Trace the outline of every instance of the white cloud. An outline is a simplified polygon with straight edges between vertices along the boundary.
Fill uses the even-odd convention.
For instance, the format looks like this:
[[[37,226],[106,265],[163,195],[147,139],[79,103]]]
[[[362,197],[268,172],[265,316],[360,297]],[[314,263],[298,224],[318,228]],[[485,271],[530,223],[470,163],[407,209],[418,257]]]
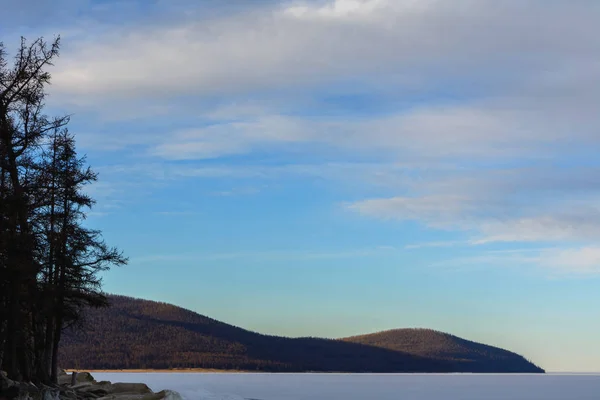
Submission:
[[[532,117],[529,113],[510,108],[509,104],[504,105],[505,109],[487,104],[460,106],[426,106],[381,117],[321,117],[315,119],[266,113],[252,116],[252,109],[236,108],[210,111],[206,114],[207,126],[176,131],[161,135],[161,142],[155,143],[151,153],[169,159],[191,159],[214,158],[225,155],[249,153],[257,149],[285,147],[291,144],[307,144],[319,149],[327,148],[340,149],[352,154],[374,154],[378,156],[415,162],[426,160],[431,163],[446,160],[460,161],[463,156],[493,162],[497,160],[520,159],[544,159],[575,154],[589,144],[597,145],[600,138],[593,135],[592,128],[596,126],[596,115],[582,116],[572,116],[565,112],[550,125],[546,116]],[[581,125],[588,123],[586,129],[574,130],[565,127]],[[600,118],[597,125],[600,129]]]
[[[405,182],[404,190],[411,195],[361,200],[348,205],[349,209],[371,217],[403,221],[410,220],[419,221],[432,228],[453,231],[462,231],[472,236],[468,243],[475,245],[499,242],[563,242],[593,243],[600,240],[600,181],[595,168],[580,168],[568,170],[549,167],[543,169],[524,169],[485,171],[476,172],[467,170],[431,175],[424,180],[415,179]]]
[[[70,38],[54,72],[53,99],[91,107],[124,117],[144,111],[143,119],[166,118],[189,120],[185,128],[178,127],[154,136],[135,139],[119,132],[118,139],[102,138],[103,143],[142,144],[149,147],[147,154],[170,159],[201,159],[242,154],[265,149],[281,151],[303,143],[303,151],[332,149],[409,162],[461,161],[465,157],[476,157],[480,160],[547,158],[572,155],[599,142],[600,117],[592,105],[600,101],[600,44],[588,39],[600,33],[593,15],[600,6],[589,2],[502,1],[466,0],[457,3],[432,0],[336,0],[326,1],[283,2],[208,19],[183,18],[140,24],[112,30],[90,29]],[[298,91],[316,95],[324,88],[340,83],[361,85],[365,91],[403,99],[403,93],[451,93],[459,97],[445,105],[428,104],[394,111],[385,116],[348,119],[281,115],[281,109],[291,109]],[[198,111],[213,99],[228,99],[221,108]],[[273,96],[265,108],[246,100]]]
[[[600,273],[600,247],[585,247],[573,249],[555,249],[542,252],[539,257],[535,261],[541,265],[544,265],[559,271],[582,274],[596,274]]]
[[[139,180],[147,177],[155,181],[165,181],[181,179],[202,179],[270,181],[287,180],[295,178],[303,178],[327,180],[338,184],[346,182],[354,187],[361,186],[377,186],[395,189],[404,185],[410,178],[406,175],[416,167],[411,165],[376,163],[323,163],[301,164],[257,165],[250,164],[232,165],[224,164],[206,165],[202,163],[182,163],[158,163],[115,165],[105,166],[98,169],[103,177],[116,177],[127,180]]]
[[[598,59],[598,44],[589,39],[598,33],[594,16],[599,5],[587,2],[505,1],[501,3],[489,0],[450,2],[423,0],[337,0],[325,2],[289,2],[269,8],[259,7],[256,11],[229,15],[210,20],[153,21],[147,24],[100,32],[90,29],[80,32],[80,40],[66,45],[64,54],[54,74],[55,90],[67,96],[98,98],[168,97],[183,93],[205,96],[226,93],[247,93],[252,90],[276,90],[350,79],[382,84],[398,89],[402,87],[431,87],[457,78],[493,85],[492,79],[515,86],[538,74],[542,69],[550,72]]]
[[[53,100],[101,110],[106,120],[117,115],[127,119],[145,109],[141,123],[153,124],[155,120],[169,118],[179,123],[160,132],[144,135],[118,133],[118,137],[88,141],[111,149],[138,146],[152,168],[140,172],[167,179],[174,177],[261,179],[293,175],[314,176],[337,180],[386,183],[395,193],[355,202],[348,207],[367,216],[417,221],[433,228],[466,232],[472,236],[471,244],[542,241],[591,243],[600,239],[600,170],[594,154],[600,147],[600,41],[592,40],[600,34],[597,18],[600,3],[591,1],[493,0],[332,0],[283,2],[210,19],[168,19],[104,31],[101,26],[71,37],[54,71]],[[385,115],[327,117],[327,108],[302,115],[306,101],[351,85],[393,104]],[[202,160],[267,151],[291,162],[285,166],[267,167],[259,165],[201,165]],[[306,159],[319,156],[319,162],[293,165],[298,154]],[[191,163],[183,166],[170,163],[183,160]],[[418,165],[407,169],[397,165]]]
[[[321,6],[307,5],[300,5],[287,7],[284,12],[297,18],[348,18],[369,16],[378,11],[390,6],[390,1],[386,0],[336,0],[331,3],[325,4]],[[411,3],[413,7],[417,6],[417,2],[413,1],[408,2],[400,0],[398,2]],[[421,1],[425,4],[426,0]]]
[[[593,212],[583,212],[568,214],[562,214],[558,211],[552,214],[543,215],[503,221],[482,221],[479,230],[481,231],[482,237],[474,241],[475,244],[480,244],[494,242],[523,242],[546,241],[560,242],[573,240],[591,242],[600,240],[600,209]]]
[[[303,134],[302,124],[295,124],[292,120],[276,117],[260,118],[252,121],[234,122],[212,125],[202,128],[181,131],[173,133],[162,143],[157,146],[152,150],[153,154],[169,159],[195,159],[214,158],[225,155],[240,154],[246,153],[261,146],[302,141],[308,140]]]
[[[516,249],[497,251],[485,251],[478,255],[461,258],[450,259],[434,264],[439,267],[464,269],[493,267],[502,268],[536,268],[542,270],[549,278],[564,277],[584,277],[600,274],[600,246],[581,246],[580,247]]]
[[[466,209],[472,207],[469,203],[468,199],[455,195],[442,195],[438,196],[408,197],[398,197],[383,199],[372,199],[360,201],[350,205],[348,207],[361,213],[378,217],[405,220],[424,220],[433,225],[445,225],[455,221],[456,217],[466,213]]]

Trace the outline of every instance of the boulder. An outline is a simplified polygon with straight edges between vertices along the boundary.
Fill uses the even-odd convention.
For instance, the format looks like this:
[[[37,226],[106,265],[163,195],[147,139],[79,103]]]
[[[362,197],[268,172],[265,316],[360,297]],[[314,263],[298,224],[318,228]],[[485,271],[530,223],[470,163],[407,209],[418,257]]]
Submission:
[[[127,393],[140,394],[149,394],[153,393],[151,389],[145,384],[141,383],[113,383],[113,384],[105,386],[106,389],[109,394]]]
[[[90,373],[84,372],[76,374],[76,385],[70,386],[72,375],[59,375],[59,381],[65,381],[60,387],[50,387],[43,385],[36,386],[32,383],[16,382],[9,379],[6,373],[0,372],[0,400],[90,400],[94,399],[103,400],[181,400],[181,396],[175,392],[166,390],[155,393],[144,383],[111,383],[107,381],[96,382]]]
[[[70,386],[73,381],[73,374],[76,374],[75,379],[75,384],[72,386],[76,386],[82,384],[90,384],[95,383],[93,376],[88,372],[74,372],[71,374],[63,374],[65,375],[58,374],[58,384],[62,386],[66,385]]]
[[[77,383],[86,382],[95,382],[95,381],[92,375],[88,372],[78,372],[76,376],[76,381]]]
[[[155,393],[146,385],[142,383],[116,383],[112,384],[103,382],[102,384],[97,383],[86,385],[78,385],[72,388],[76,391],[78,399],[85,398],[94,398],[98,400],[181,400],[181,396],[176,392],[165,390]]]
[[[102,397],[108,395],[107,387],[110,386],[110,383],[97,384],[93,383],[84,383],[71,387],[74,392],[81,396],[88,397]]]

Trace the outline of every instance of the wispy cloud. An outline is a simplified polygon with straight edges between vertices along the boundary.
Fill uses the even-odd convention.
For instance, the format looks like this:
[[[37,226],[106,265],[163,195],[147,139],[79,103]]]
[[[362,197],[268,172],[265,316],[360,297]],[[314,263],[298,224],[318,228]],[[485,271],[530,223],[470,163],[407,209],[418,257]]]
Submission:
[[[491,1],[466,1],[458,5],[440,1],[386,0],[336,0],[325,2],[281,2],[258,8],[254,12],[232,13],[209,20],[194,21],[187,19],[159,21],[155,20],[103,33],[93,32],[88,37],[82,30],[80,42],[66,49],[63,65],[56,73],[57,91],[93,96],[145,96],[152,94],[237,92],[265,88],[295,87],[360,76],[375,81],[395,76],[396,82],[426,84],[428,78],[446,71],[445,76],[466,77],[475,80],[497,76],[514,81],[522,80],[513,71],[530,74],[539,68],[539,62],[590,56],[597,47],[589,38],[594,32],[596,5],[586,2],[565,3],[538,1],[506,1],[501,4]],[[497,66],[511,60],[513,66],[507,72]],[[524,53],[536,59],[523,59]]]
[[[216,196],[226,197],[233,196],[238,196],[242,195],[243,196],[252,195],[256,194],[260,192],[260,188],[256,187],[239,187],[237,188],[232,188],[228,190],[219,191],[210,193],[211,195]]]
[[[462,246],[466,246],[472,243],[468,241],[435,241],[433,242],[426,242],[410,244],[403,246],[407,250],[415,249],[430,248],[434,248],[438,247],[442,248],[447,247]]]
[[[537,269],[543,273],[549,278],[560,277],[584,277],[600,275],[600,247],[596,246],[579,247],[557,248],[553,247],[531,248],[520,248],[508,250],[485,250],[470,256],[449,258],[443,261],[439,261],[427,264],[431,267],[450,269],[454,270],[490,268],[513,269],[520,269],[524,268]],[[274,261],[295,260],[305,260],[342,259],[360,257],[368,258],[394,254],[398,255],[407,250],[390,246],[377,246],[357,249],[329,252],[306,250],[281,250],[219,253],[203,252],[168,254],[153,254],[132,258],[131,262],[137,264],[161,262],[188,262],[240,260],[270,260]]]
[[[596,246],[589,247],[560,249],[554,249],[543,252],[534,261],[541,265],[550,267],[560,273],[583,274],[600,274],[600,247]]]
[[[115,140],[105,136],[101,142],[116,145],[143,144],[147,155],[179,160],[216,158],[265,151],[292,153],[300,145],[303,152],[340,152],[412,161],[460,161],[467,157],[483,162],[550,159],[560,154],[575,154],[597,144],[600,118],[592,105],[600,102],[600,68],[600,48],[588,38],[597,33],[593,15],[598,6],[588,2],[562,3],[540,1],[468,1],[455,6],[442,1],[382,0],[337,0],[324,2],[270,2],[252,12],[230,12],[197,22],[185,17],[149,21],[141,19],[125,28],[82,34],[67,46],[54,74],[54,101],[76,101],[100,111],[109,106],[106,116],[141,106],[152,120],[167,116],[184,126],[156,133],[129,135],[119,132]],[[386,116],[369,115],[358,119],[286,115],[302,90],[311,98],[358,82],[364,91],[409,106],[389,111]],[[428,93],[433,100],[417,107],[409,101],[418,93]],[[456,99],[436,100],[436,94],[451,91]],[[248,98],[264,99],[253,105]]]
[[[516,249],[497,251],[492,250],[480,252],[472,256],[453,258],[434,263],[438,267],[447,268],[470,269],[474,268],[479,269],[492,267],[506,269],[536,269],[542,272],[549,278],[563,278],[567,277],[582,278],[600,275],[600,246],[583,246],[581,247],[568,247],[560,248],[556,247]]]
[[[273,181],[300,178],[321,179],[339,183],[348,182],[358,185],[364,184],[397,188],[414,179],[410,176],[418,167],[412,164],[364,162],[288,163],[281,163],[272,165],[259,163],[255,164],[248,163],[240,164],[212,163],[197,162],[191,163],[154,162],[150,163],[139,163],[106,165],[98,168],[103,175],[121,177],[128,179],[137,179],[150,178],[156,181],[186,179],[223,179],[257,181]]]
[[[472,235],[470,244],[482,244],[496,242],[569,242],[592,243],[600,239],[600,183],[595,175],[596,168],[578,168],[565,170],[560,168],[547,167],[542,170],[535,169],[498,170],[481,172],[466,170],[444,175],[432,176],[423,181],[414,180],[405,187],[412,195],[362,200],[347,205],[350,210],[373,217],[403,221],[410,220],[420,221],[435,229],[463,231]]]
[[[358,249],[334,251],[330,252],[307,250],[280,250],[264,251],[242,252],[219,253],[201,252],[197,253],[157,254],[133,258],[132,262],[139,263],[150,262],[173,261],[207,261],[247,259],[268,260],[307,260],[330,259],[340,259],[358,257],[370,257],[376,255],[387,254],[397,251],[396,248],[388,246],[373,247]]]

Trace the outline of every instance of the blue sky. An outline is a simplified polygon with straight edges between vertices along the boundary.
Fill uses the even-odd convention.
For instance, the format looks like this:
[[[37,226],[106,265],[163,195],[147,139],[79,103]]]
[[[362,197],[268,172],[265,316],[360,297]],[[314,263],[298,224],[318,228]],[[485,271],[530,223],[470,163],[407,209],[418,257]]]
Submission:
[[[129,0],[74,1],[1,0],[0,34],[8,49],[16,48],[19,36],[62,35],[62,54],[53,67],[48,112],[73,114],[70,128],[101,180],[89,190],[99,200],[88,221],[130,257],[130,265],[104,275],[106,291],[171,302],[224,321],[266,333],[336,337],[400,327],[429,327],[518,351],[552,371],[600,371],[600,322],[597,317],[600,303],[600,115],[596,106],[600,103],[600,2],[581,0],[337,0],[303,1]]]

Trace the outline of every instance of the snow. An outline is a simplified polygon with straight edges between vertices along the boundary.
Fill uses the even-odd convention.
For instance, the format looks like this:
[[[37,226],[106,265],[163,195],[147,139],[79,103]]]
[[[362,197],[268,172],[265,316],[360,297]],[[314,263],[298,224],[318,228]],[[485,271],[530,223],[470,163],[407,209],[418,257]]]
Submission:
[[[114,382],[144,382],[155,391],[169,389],[179,392],[184,400],[389,400],[591,400],[599,400],[600,386],[600,375],[561,375],[557,374],[527,375],[429,374],[276,374],[250,373],[246,374],[220,373],[94,373],[95,380],[108,380]]]

